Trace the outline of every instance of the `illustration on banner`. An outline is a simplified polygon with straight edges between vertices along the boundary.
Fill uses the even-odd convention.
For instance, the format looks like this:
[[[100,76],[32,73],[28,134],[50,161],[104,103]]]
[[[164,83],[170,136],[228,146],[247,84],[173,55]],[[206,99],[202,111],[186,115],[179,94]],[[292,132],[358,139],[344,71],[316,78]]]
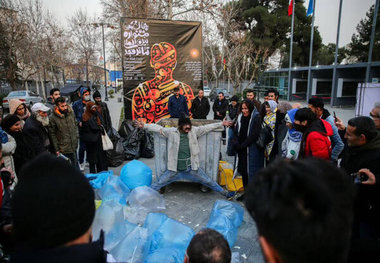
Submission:
[[[139,119],[147,123],[152,123],[164,118],[169,118],[168,105],[169,98],[174,92],[175,87],[180,87],[180,93],[186,97],[189,110],[191,107],[191,103],[194,98],[193,89],[185,83],[178,81],[173,78],[173,73],[177,64],[177,52],[174,46],[167,42],[161,42],[153,45],[150,54],[151,54],[150,65],[154,70],[155,74],[154,78],[139,84],[135,90],[132,99],[132,119]]]

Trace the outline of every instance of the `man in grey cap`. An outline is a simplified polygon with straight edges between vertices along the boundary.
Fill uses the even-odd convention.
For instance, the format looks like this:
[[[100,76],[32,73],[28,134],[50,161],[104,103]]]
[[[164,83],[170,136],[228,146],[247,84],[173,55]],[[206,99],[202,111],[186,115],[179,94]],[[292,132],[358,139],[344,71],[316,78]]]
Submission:
[[[24,135],[26,136],[33,154],[32,156],[36,156],[44,152],[52,152],[50,138],[49,134],[48,129],[49,122],[48,113],[50,109],[41,103],[35,103],[31,109],[32,113],[31,117],[26,120],[23,130]]]

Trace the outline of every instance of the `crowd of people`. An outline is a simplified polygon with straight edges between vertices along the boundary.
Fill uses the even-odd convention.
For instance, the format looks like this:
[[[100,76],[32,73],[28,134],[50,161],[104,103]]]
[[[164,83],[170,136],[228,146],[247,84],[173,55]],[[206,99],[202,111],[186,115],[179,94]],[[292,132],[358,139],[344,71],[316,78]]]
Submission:
[[[211,107],[202,90],[193,101],[190,110],[178,89],[169,100],[169,112],[179,119],[177,128],[168,128],[136,121],[137,126],[162,135],[168,138],[168,148],[167,169],[151,187],[156,190],[161,190],[168,184],[182,178],[190,179],[216,191],[231,199],[237,196],[237,201],[244,201],[247,209],[257,224],[260,245],[267,262],[366,262],[380,255],[380,191],[378,182],[380,171],[380,103],[375,104],[369,116],[354,117],[346,124],[338,117],[329,113],[321,99],[313,98],[308,101],[308,107],[281,101],[277,90],[269,90],[265,95],[263,104],[256,98],[253,90],[247,90],[245,98],[240,102],[236,95],[231,98],[229,103],[221,92],[212,107],[217,122],[193,128],[191,119],[206,119]],[[3,251],[12,253],[11,262],[107,262],[107,254],[103,249],[103,239],[92,242],[91,227],[95,212],[94,194],[87,180],[80,171],[88,160],[90,173],[96,173],[108,169],[102,144],[102,134],[108,133],[112,127],[107,104],[101,101],[101,94],[96,91],[91,102],[90,91],[83,86],[80,90],[80,99],[69,106],[65,98],[60,96],[59,89],[52,89],[47,104],[36,103],[29,109],[22,101],[10,100],[10,113],[1,121],[0,138],[1,181],[0,188],[0,242]],[[211,179],[200,167],[198,138],[205,134],[226,126],[227,155],[235,156],[235,171],[242,179],[245,193],[238,197],[235,192],[228,192]],[[184,262],[231,262],[231,250],[222,235],[212,229],[203,229],[193,237],[186,252]]]
[[[335,205],[348,207],[352,206],[352,219],[348,225],[347,220],[351,218],[347,209],[345,218],[334,218],[334,224],[345,226],[349,237],[343,236],[340,245],[351,240],[350,257],[343,250],[341,258],[321,260],[315,257],[315,262],[344,262],[348,260],[355,262],[360,259],[369,258],[380,253],[380,188],[378,183],[380,171],[380,103],[375,104],[369,116],[361,116],[350,119],[346,127],[340,118],[330,113],[325,107],[323,99],[314,97],[308,101],[308,107],[302,107],[299,103],[292,104],[284,101],[278,102],[279,95],[277,90],[268,90],[265,95],[263,103],[256,99],[253,90],[246,90],[246,97],[240,102],[235,95],[228,102],[221,91],[212,107],[215,120],[224,120],[223,124],[228,127],[227,154],[235,157],[235,174],[242,176],[243,185],[246,193],[236,198],[239,202],[245,200],[248,206],[254,201],[255,207],[251,209],[256,216],[257,209],[264,209],[259,206],[265,204],[265,200],[256,201],[246,199],[247,193],[252,195],[249,185],[256,190],[263,182],[257,182],[260,174],[267,173],[284,160],[285,171],[296,160],[318,159],[322,161],[311,161],[310,166],[318,170],[327,165],[331,171],[323,170],[329,175],[332,171],[351,179],[351,183],[354,187],[355,196],[349,204],[346,200],[339,200]],[[194,118],[206,119],[210,108],[201,90],[193,103],[189,113]],[[317,185],[310,195],[314,202],[319,202],[317,195],[313,196]],[[336,198],[344,199],[344,195],[335,190]],[[329,177],[324,183],[329,184],[338,183]],[[281,254],[275,244],[271,243],[269,248],[275,248]],[[266,232],[270,221],[263,223]],[[333,202],[326,202],[326,206],[334,207]],[[284,232],[283,239],[292,234]],[[294,262],[293,257],[283,261]],[[269,193],[261,198],[270,198]],[[308,259],[299,262],[314,262]],[[336,185],[328,185],[332,190]],[[270,231],[271,235],[276,235],[275,231]],[[284,218],[284,225],[289,222]],[[268,210],[273,207],[265,205]],[[344,247],[348,251],[350,245]],[[353,227],[348,230],[347,225]],[[268,215],[262,214],[263,218]],[[280,214],[285,213],[284,209]],[[299,172],[304,172],[299,168]]]

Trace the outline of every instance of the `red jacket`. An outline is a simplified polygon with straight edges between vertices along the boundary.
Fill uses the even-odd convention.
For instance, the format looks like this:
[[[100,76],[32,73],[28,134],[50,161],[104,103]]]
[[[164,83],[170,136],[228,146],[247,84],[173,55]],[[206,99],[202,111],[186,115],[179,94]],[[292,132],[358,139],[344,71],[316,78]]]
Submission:
[[[333,131],[330,124],[324,120],[320,119],[314,121],[310,127],[306,131],[303,138],[306,138],[306,143],[302,142],[304,144],[302,148],[304,151],[303,155],[307,157],[310,156],[328,160],[331,158],[331,142],[329,136],[333,136]]]

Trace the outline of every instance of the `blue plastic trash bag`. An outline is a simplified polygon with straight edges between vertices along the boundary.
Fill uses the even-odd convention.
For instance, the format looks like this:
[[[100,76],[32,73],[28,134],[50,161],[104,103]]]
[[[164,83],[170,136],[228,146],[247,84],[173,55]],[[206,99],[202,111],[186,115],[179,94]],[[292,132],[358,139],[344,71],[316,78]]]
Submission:
[[[141,186],[132,190],[128,197],[128,204],[133,208],[139,209],[143,209],[149,212],[158,212],[165,209],[165,201],[162,195],[161,196],[158,192],[147,186]]]
[[[136,227],[119,242],[110,252],[113,257],[119,262],[138,263],[142,263],[147,255],[147,249],[149,248],[148,239],[147,229],[140,227]]]
[[[105,236],[105,239],[104,248],[106,251],[110,251],[127,235],[134,230],[138,226],[127,221],[123,221],[125,222],[117,222],[112,228]]]
[[[193,229],[177,221],[167,217],[162,214],[149,214],[145,222],[144,228],[146,226],[148,233],[153,232],[150,236],[150,242],[149,255],[154,254],[156,255],[150,259],[153,262],[159,262],[152,259],[158,260],[162,256],[159,250],[166,249],[170,249],[174,252],[167,258],[171,258],[175,262],[182,263],[185,256],[185,253],[188,246],[195,233]],[[164,261],[167,262],[173,262],[171,261]]]
[[[95,189],[100,189],[107,181],[108,177],[113,175],[113,172],[111,171],[105,171],[95,174],[85,174],[85,175],[89,180],[90,185]]]
[[[97,192],[99,196],[102,200],[109,200],[113,199],[118,201],[121,205],[126,205],[126,200],[130,192],[127,186],[122,182],[118,176],[109,176],[107,181]]]
[[[170,263],[182,263],[183,261],[183,252],[178,249],[172,248],[167,248],[165,249],[158,249],[152,253],[149,254],[146,258],[144,262],[145,263],[163,263],[161,262]]]
[[[119,222],[124,222],[124,219],[123,206],[116,201],[114,200],[105,200],[97,210],[95,216],[92,227],[93,237],[94,240],[97,240],[99,237],[100,231],[102,228],[106,235],[110,230],[111,230],[114,225],[115,224]]]
[[[142,186],[150,186],[152,182],[152,171],[147,165],[140,161],[136,160],[132,160],[132,161],[123,166],[123,167],[120,173],[120,177],[121,179],[130,190],[132,190],[137,187]]]
[[[130,192],[129,188],[126,186],[120,178],[120,176],[109,176],[107,182],[107,184],[111,185],[120,193],[127,194],[127,196]]]
[[[131,222],[137,224],[142,225],[145,221],[148,214],[154,212],[159,212],[165,209],[165,201],[162,195],[161,195],[156,191],[146,186],[142,186],[136,188],[132,190],[127,200],[129,205],[124,210],[124,214],[126,219]]]
[[[146,218],[144,225],[144,229],[145,227],[148,231],[148,235],[151,236],[163,223],[164,222],[168,219],[167,215],[162,213],[149,213]]]
[[[217,200],[214,205],[208,223],[206,227],[213,229],[221,233],[225,238],[228,242],[230,247],[232,248],[236,240],[238,232],[238,229],[242,223],[244,214],[244,210],[239,204],[223,200]]]

